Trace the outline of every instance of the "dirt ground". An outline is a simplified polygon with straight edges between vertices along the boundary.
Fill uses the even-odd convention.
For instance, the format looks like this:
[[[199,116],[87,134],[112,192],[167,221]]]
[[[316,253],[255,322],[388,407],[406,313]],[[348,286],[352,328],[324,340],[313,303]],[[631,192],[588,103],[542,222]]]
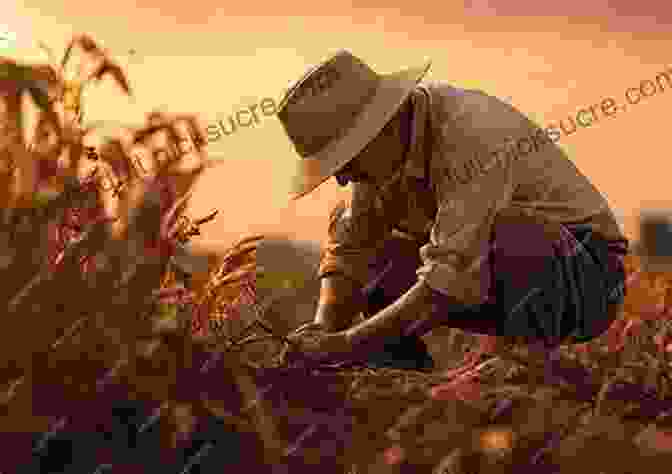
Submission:
[[[435,474],[538,473],[575,473],[632,474],[664,471],[672,459],[672,404],[669,363],[664,367],[644,366],[652,363],[637,349],[616,357],[603,353],[581,358],[566,347],[552,367],[553,380],[539,380],[531,384],[527,368],[517,362],[501,360],[484,369],[480,379],[451,391],[440,369],[431,374],[389,369],[307,370],[297,369],[269,369],[257,380],[265,388],[264,399],[289,453],[284,461],[293,473],[316,468],[336,473],[431,473]],[[443,351],[453,349],[453,363],[464,354],[459,348],[470,347],[469,335],[454,335],[454,347],[442,342]],[[523,347],[519,352],[520,360],[526,360]]]
[[[548,371],[549,377],[539,379],[539,371],[529,372],[531,362],[523,346],[514,351],[517,360],[495,360],[483,370],[478,380],[457,385],[442,377],[446,370],[455,366],[475,344],[475,336],[445,327],[423,336],[438,367],[432,374],[386,369],[347,369],[306,372],[301,369],[266,369],[266,374],[257,379],[281,439],[291,453],[281,460],[293,472],[324,471],[347,474],[418,473],[446,474],[527,473],[552,474],[558,473],[633,474],[665,471],[672,458],[672,375],[670,354],[661,352],[654,342],[654,336],[670,330],[668,321],[649,319],[638,333],[627,336],[623,350],[611,350],[606,335],[593,341],[582,350],[577,346],[562,347]],[[297,326],[312,317],[318,290],[313,284],[307,291],[287,292],[272,305],[267,314],[270,321],[276,318],[283,329]],[[669,278],[653,278],[630,290],[625,309],[630,318],[658,299],[669,306]],[[271,344],[256,347],[248,354],[262,365],[267,354],[277,353],[278,347]],[[263,261],[273,266],[270,252]],[[277,245],[287,250],[287,243]]]
[[[30,390],[36,404],[54,409],[60,398],[72,400],[60,410],[74,416],[67,428],[54,436],[43,453],[66,453],[79,463],[61,471],[47,468],[43,457],[19,472],[95,472],[105,461],[92,455],[108,452],[116,465],[110,472],[219,473],[223,472],[353,474],[421,473],[440,474],[580,474],[631,474],[665,472],[672,459],[672,359],[654,343],[654,335],[670,334],[670,322],[660,318],[646,321],[639,332],[627,336],[623,350],[614,350],[603,337],[592,342],[582,351],[576,346],[561,348],[543,375],[525,347],[516,348],[511,358],[491,360],[478,379],[457,384],[444,374],[475,347],[475,337],[453,329],[439,329],[424,337],[439,367],[432,373],[355,367],[309,369],[279,365],[275,357],[283,347],[278,338],[267,339],[222,355],[223,364],[198,379],[201,360],[180,366],[178,355],[167,346],[148,361],[116,376],[117,384],[94,396],[70,383],[50,379]],[[313,315],[317,287],[306,284],[301,291],[270,294],[274,302],[263,315],[282,335]],[[82,342],[60,356],[63,366],[93,355],[94,338],[80,337]],[[157,416],[156,428],[144,428],[159,407],[148,394],[169,402],[168,416]],[[232,379],[227,363],[246,365],[247,377]],[[257,315],[252,310],[231,329],[231,337]],[[631,312],[654,296],[643,293],[641,301],[635,298],[628,308]],[[110,369],[100,362],[91,361],[91,374]],[[23,412],[31,412],[30,397],[16,397],[26,401]],[[59,361],[52,361],[53,374],[68,373],[57,368]],[[166,432],[173,438],[166,449]],[[250,335],[269,335],[260,329]]]
[[[131,472],[184,472],[217,473],[229,467],[236,472],[350,474],[424,473],[441,474],[540,473],[631,474],[665,472],[672,458],[672,386],[669,356],[658,352],[652,340],[664,322],[654,322],[628,341],[622,352],[608,352],[602,340],[593,341],[585,353],[573,347],[562,348],[550,368],[551,377],[530,379],[528,365],[533,364],[524,347],[517,349],[512,360],[495,360],[482,370],[480,379],[455,386],[443,374],[474,346],[474,337],[456,330],[443,329],[425,337],[440,367],[432,373],[354,367],[309,369],[277,365],[273,356],[282,348],[274,339],[247,346],[235,359],[253,361],[246,384],[232,382],[224,369],[212,369],[207,385],[199,385],[178,374],[175,387],[190,407],[174,404],[172,416],[162,417],[158,425],[169,426],[168,432],[191,432],[191,445],[173,452],[181,467],[171,462],[170,470],[157,462],[165,451],[154,446],[162,436],[149,429],[140,434],[137,428],[151,418],[152,403],[109,425],[112,438],[122,440],[155,468]],[[168,366],[156,356],[151,368],[136,368],[135,374],[121,375],[119,390],[105,389],[114,413],[122,393],[140,393],[142,385],[171,382]],[[79,448],[69,448],[84,462],[90,441],[102,433],[90,420],[105,424],[108,402],[96,399],[94,416],[81,416],[81,429],[76,421],[67,432],[82,432]],[[32,393],[47,396],[54,402],[55,392],[37,387]],[[195,455],[203,444],[213,446],[208,455]],[[114,452],[115,461],[123,458],[124,450]],[[100,439],[101,446],[112,446],[110,440]],[[37,469],[16,472],[57,472]],[[247,395],[238,393],[247,383]],[[94,472],[86,469],[64,472]],[[91,398],[82,395],[80,404]],[[76,412],[85,413],[82,404]]]

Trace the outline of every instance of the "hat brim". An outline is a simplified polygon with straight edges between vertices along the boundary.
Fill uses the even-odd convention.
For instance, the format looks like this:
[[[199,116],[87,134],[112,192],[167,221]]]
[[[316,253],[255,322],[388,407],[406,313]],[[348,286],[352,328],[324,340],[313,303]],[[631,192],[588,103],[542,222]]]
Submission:
[[[344,137],[329,144],[318,153],[298,160],[296,171],[292,181],[290,192],[290,199],[295,200],[307,195],[331,177],[360,153],[382,130],[391,119],[428,71],[431,65],[431,60],[427,60],[421,67],[411,68],[394,73],[381,75],[380,83],[372,99],[357,118],[354,124]]]

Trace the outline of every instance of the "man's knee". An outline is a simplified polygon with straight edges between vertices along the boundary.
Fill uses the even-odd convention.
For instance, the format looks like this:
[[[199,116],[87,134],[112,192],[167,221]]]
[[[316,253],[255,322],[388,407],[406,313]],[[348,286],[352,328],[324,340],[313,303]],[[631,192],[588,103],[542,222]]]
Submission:
[[[420,263],[419,250],[422,244],[417,241],[411,239],[400,233],[393,232],[386,240],[384,247],[387,254],[401,259]]]
[[[385,241],[372,266],[371,278],[364,290],[364,295],[369,303],[369,312],[375,312],[392,303],[412,287],[417,281],[416,272],[421,263],[419,255],[420,244],[401,236],[393,235]]]
[[[421,264],[421,260],[419,255],[420,243],[397,234],[394,234],[385,240],[371,265],[373,271],[372,280],[375,280],[378,275],[386,269],[393,266],[397,272],[402,272],[406,274],[412,273],[414,276],[416,270]]]
[[[531,285],[543,285],[545,281],[555,280],[558,276],[557,255],[558,243],[562,237],[562,230],[559,225],[548,221],[538,216],[528,215],[516,210],[502,212],[495,220],[491,242],[490,259],[494,280],[498,288],[507,295],[511,295],[515,299],[521,294],[526,294]]]
[[[555,245],[562,240],[563,235],[561,224],[547,220],[541,216],[527,213],[523,211],[514,209],[508,209],[499,213],[495,219],[493,231],[493,248],[503,255],[522,256],[549,257],[553,255]]]

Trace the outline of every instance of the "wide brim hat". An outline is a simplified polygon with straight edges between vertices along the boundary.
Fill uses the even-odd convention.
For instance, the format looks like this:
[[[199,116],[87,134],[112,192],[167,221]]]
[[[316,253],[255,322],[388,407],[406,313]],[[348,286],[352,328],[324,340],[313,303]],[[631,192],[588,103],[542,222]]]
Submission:
[[[376,137],[397,112],[431,67],[431,60],[426,60],[422,65],[387,74],[378,74],[362,61],[346,50],[341,50],[311,69],[290,88],[278,107],[278,117],[300,158],[291,184],[290,196],[293,200],[307,195],[349,163]]]

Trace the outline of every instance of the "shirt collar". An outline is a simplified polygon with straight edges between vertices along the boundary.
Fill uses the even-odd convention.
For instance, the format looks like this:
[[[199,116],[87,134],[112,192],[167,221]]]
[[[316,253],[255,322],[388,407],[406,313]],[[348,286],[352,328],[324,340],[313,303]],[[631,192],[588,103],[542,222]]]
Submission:
[[[403,170],[405,176],[423,180],[427,178],[427,171],[426,166],[428,157],[426,152],[428,115],[430,100],[428,92],[424,86],[420,85],[411,93],[411,98],[414,110],[411,127],[410,146],[409,152]]]

